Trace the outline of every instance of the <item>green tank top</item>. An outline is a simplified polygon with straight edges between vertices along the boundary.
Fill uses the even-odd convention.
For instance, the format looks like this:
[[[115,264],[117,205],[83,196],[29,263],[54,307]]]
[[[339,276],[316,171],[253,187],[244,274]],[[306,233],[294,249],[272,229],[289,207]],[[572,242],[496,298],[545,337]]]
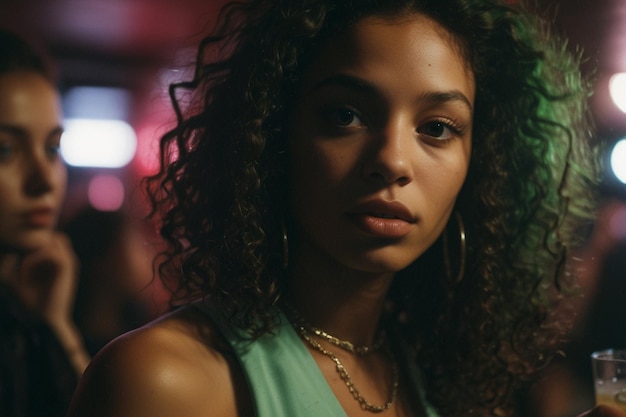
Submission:
[[[287,319],[281,313],[280,324],[273,333],[264,336],[252,342],[244,339],[231,329],[219,323],[215,316],[205,308],[199,307],[209,314],[233,349],[245,373],[254,403],[256,417],[348,417],[335,396],[314,359]],[[398,358],[403,368],[408,370],[408,377],[415,388],[417,398],[424,408],[418,411],[418,416],[439,417],[434,409],[426,402],[419,384],[419,376],[415,367],[406,355],[404,358]],[[406,353],[405,348],[400,350]]]

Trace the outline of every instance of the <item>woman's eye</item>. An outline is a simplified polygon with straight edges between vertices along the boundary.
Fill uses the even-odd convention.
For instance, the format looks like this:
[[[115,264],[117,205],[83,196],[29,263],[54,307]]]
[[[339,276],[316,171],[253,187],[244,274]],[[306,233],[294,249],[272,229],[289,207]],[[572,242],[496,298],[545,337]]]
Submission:
[[[0,160],[7,160],[11,155],[13,151],[13,150],[12,146],[6,143],[1,143],[0,141]]]
[[[338,127],[358,127],[364,125],[364,123],[361,119],[356,112],[348,108],[331,108],[326,111],[325,117],[328,122],[332,125]]]
[[[447,123],[439,121],[433,121],[424,124],[417,129],[418,133],[434,138],[438,140],[448,140],[453,138],[459,132]]]
[[[49,156],[54,157],[58,156],[60,153],[60,146],[58,145],[49,145],[48,147],[47,145],[46,151]]]
[[[61,141],[61,135],[62,134],[58,133],[48,139],[45,150],[47,154],[50,158],[55,158],[59,156],[60,154],[61,149],[60,145]]]

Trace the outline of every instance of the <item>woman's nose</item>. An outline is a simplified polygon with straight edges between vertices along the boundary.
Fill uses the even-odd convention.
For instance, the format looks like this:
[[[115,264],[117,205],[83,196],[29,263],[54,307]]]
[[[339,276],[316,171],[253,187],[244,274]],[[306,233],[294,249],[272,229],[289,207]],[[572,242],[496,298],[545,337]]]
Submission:
[[[25,189],[28,195],[39,195],[50,191],[53,189],[54,181],[53,174],[54,176],[53,163],[43,155],[36,155],[32,154],[25,163],[27,165],[25,168]]]
[[[412,181],[412,170],[411,157],[415,150],[415,145],[416,141],[413,129],[396,125],[388,127],[380,132],[373,140],[364,165],[363,174],[366,180],[371,181],[379,181],[385,184],[393,184],[404,185]]]

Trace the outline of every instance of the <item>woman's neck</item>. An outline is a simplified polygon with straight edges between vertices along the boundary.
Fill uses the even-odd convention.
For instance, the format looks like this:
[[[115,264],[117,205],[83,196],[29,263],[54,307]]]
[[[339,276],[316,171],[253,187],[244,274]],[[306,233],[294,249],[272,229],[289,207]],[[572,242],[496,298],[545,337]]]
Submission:
[[[285,297],[288,304],[308,323],[340,339],[347,340],[354,344],[363,345],[371,345],[377,336],[379,323],[384,307],[386,296],[393,277],[393,273],[379,274],[366,273],[347,268],[331,260],[311,259],[314,257],[298,256],[293,266]]]

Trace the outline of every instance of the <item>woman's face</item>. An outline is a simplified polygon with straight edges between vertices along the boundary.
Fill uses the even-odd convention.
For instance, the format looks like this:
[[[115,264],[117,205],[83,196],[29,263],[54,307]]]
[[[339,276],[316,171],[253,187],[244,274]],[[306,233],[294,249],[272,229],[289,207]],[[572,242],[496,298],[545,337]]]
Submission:
[[[58,94],[53,85],[40,75],[33,72],[16,71],[0,74],[0,246],[5,250],[29,251],[37,249],[46,244],[57,221],[65,192],[67,175],[66,168],[58,153],[62,131],[61,124],[61,110]]]
[[[290,124],[291,186],[292,205],[298,226],[300,250],[360,271],[372,273],[390,273],[405,268],[422,254],[438,237],[446,225],[467,172],[470,158],[475,83],[473,75],[451,35],[434,21],[421,14],[400,19],[365,18],[344,35],[328,44],[308,71]]]

